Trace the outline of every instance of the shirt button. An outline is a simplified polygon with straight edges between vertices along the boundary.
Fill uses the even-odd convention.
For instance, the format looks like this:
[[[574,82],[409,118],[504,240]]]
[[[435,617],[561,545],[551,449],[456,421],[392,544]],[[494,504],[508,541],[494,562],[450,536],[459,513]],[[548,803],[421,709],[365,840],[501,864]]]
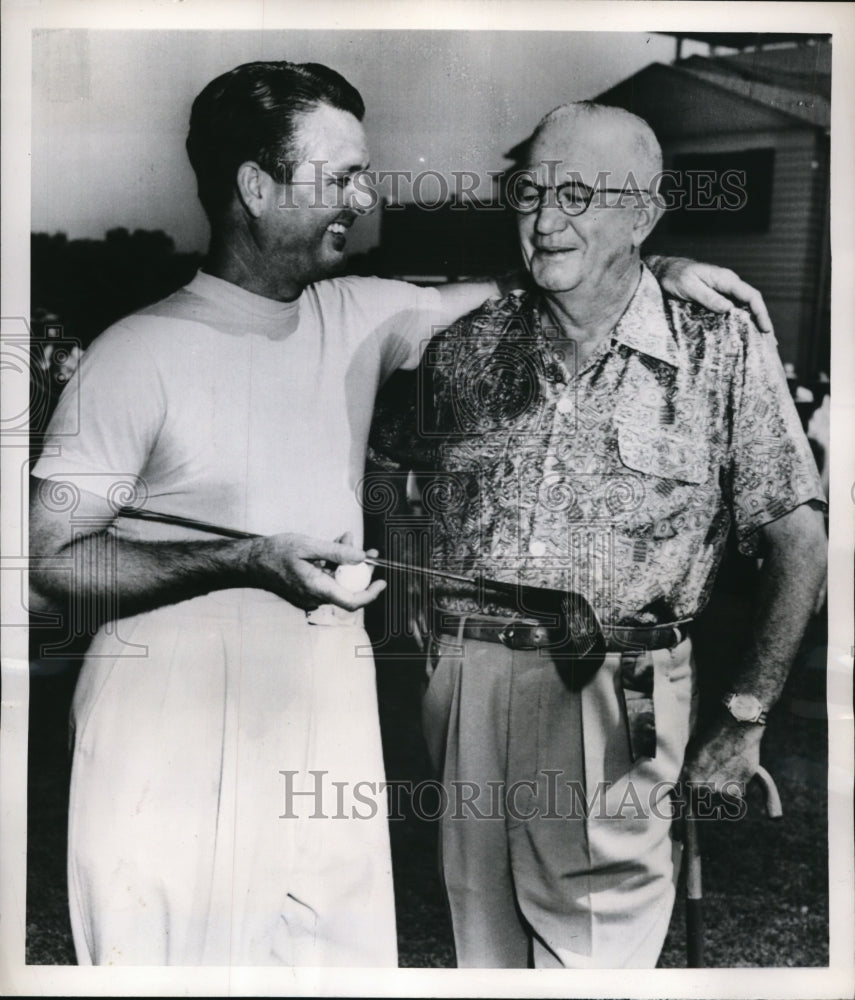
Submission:
[[[528,547],[530,555],[537,557],[545,556],[546,550],[546,546],[544,542],[537,539],[531,540]]]
[[[558,401],[556,405],[557,411],[562,414],[568,414],[573,408],[573,400],[568,396],[562,396]]]

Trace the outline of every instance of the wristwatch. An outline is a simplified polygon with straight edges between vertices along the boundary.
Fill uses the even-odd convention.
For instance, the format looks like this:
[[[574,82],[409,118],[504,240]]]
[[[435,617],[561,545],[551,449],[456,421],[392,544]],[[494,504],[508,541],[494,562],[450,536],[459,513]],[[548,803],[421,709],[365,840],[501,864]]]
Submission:
[[[722,703],[734,719],[738,722],[765,725],[767,718],[767,712],[760,700],[753,695],[730,692],[723,696]]]

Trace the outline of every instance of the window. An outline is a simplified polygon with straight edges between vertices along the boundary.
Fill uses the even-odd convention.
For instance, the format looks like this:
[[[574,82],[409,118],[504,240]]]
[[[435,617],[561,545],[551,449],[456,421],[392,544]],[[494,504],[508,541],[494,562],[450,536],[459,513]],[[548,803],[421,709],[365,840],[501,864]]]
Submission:
[[[665,216],[667,231],[676,234],[712,236],[766,232],[769,228],[774,164],[774,151],[771,147],[738,151],[680,154],[674,155],[671,169],[664,172],[662,191],[668,211]]]

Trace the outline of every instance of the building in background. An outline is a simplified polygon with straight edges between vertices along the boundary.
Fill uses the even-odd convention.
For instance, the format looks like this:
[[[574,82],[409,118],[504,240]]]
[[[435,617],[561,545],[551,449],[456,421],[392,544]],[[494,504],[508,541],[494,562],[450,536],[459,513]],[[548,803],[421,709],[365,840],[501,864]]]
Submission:
[[[830,337],[829,152],[831,77],[831,45],[827,38],[813,36],[794,42],[793,36],[708,34],[691,38],[729,47],[754,47],[729,55],[691,56],[669,65],[653,63],[597,96],[596,100],[628,109],[650,122],[662,145],[666,170],[681,178],[671,197],[675,204],[683,197],[683,207],[669,210],[646,245],[649,250],[684,255],[727,266],[763,292],[774,323],[782,360],[793,365],[803,385],[814,386],[829,369]],[[737,195],[743,173],[745,199]]]

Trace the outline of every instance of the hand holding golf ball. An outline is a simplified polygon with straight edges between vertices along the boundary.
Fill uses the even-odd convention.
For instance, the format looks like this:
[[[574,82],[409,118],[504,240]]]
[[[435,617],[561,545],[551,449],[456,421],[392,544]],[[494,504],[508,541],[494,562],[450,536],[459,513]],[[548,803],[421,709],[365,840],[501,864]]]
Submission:
[[[364,562],[354,564],[341,564],[335,569],[334,578],[342,587],[355,593],[366,590],[372,579],[373,567]]]

